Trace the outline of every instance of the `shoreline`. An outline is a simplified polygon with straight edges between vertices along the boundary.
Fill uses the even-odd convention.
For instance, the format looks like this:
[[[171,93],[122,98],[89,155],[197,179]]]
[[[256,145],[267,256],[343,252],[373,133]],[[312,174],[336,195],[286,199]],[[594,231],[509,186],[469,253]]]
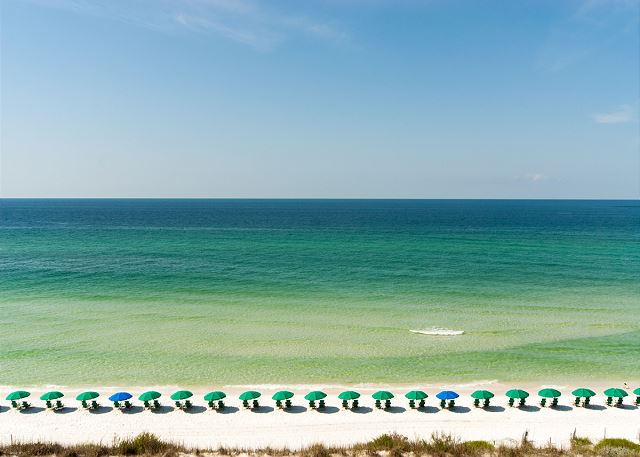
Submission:
[[[4,398],[11,389],[0,385],[0,443],[44,441],[64,444],[111,443],[116,439],[130,438],[143,432],[149,432],[172,442],[198,448],[285,448],[296,450],[318,443],[330,446],[344,446],[368,441],[385,433],[399,433],[411,439],[428,439],[435,433],[443,433],[465,440],[486,440],[497,445],[518,442],[526,432],[532,442],[542,445],[549,442],[561,446],[567,446],[573,433],[589,438],[594,442],[606,437],[624,438],[637,442],[640,435],[640,409],[632,404],[636,397],[630,392],[624,408],[605,407],[603,390],[617,385],[603,382],[584,385],[596,391],[591,408],[575,407],[570,391],[583,385],[508,384],[495,381],[484,381],[472,384],[445,386],[460,393],[455,410],[441,410],[435,394],[445,387],[441,385],[277,385],[213,386],[209,388],[191,388],[187,386],[103,387],[66,388],[61,386],[42,386],[37,389],[22,388],[33,393],[28,399],[33,406],[32,411],[18,411],[9,409]],[[99,391],[100,410],[93,412],[81,410],[74,396],[85,388]],[[53,389],[61,390],[65,395],[63,399],[66,409],[58,412],[43,410],[44,402],[38,398],[42,392]],[[106,397],[117,390],[126,390],[133,394],[133,408],[128,412],[114,411]],[[559,408],[540,408],[537,392],[541,387],[555,387],[562,391]],[[160,411],[154,412],[144,410],[137,398],[144,390],[157,390],[162,393]],[[176,409],[169,397],[174,391],[185,388],[192,390],[193,409],[187,412]],[[348,387],[362,393],[359,410],[343,410],[337,394]],[[202,396],[210,390],[223,390],[227,395],[225,402],[227,407],[223,412],[209,410]],[[238,398],[239,393],[252,388],[262,392],[259,411],[244,410]],[[504,392],[511,388],[521,388],[531,393],[524,408],[509,408]],[[311,410],[303,396],[311,390],[324,390],[328,394],[325,411]],[[429,393],[423,410],[410,409],[404,393],[412,388],[419,388]],[[294,394],[291,411],[276,410],[271,394],[279,389],[291,390]],[[383,388],[396,394],[389,411],[375,409],[371,393]],[[483,388],[495,393],[490,409],[475,408],[469,394],[474,390]],[[630,391],[640,385],[640,380],[628,380]]]

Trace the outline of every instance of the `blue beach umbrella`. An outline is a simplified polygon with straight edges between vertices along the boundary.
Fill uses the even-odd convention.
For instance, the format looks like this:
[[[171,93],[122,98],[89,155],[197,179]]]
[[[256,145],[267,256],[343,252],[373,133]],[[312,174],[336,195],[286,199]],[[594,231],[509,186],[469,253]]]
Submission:
[[[456,392],[450,391],[442,391],[436,395],[437,398],[441,400],[452,400],[458,398],[459,396]]]
[[[109,397],[109,400],[113,402],[117,402],[129,400],[132,396],[130,393],[126,392],[117,392]]]

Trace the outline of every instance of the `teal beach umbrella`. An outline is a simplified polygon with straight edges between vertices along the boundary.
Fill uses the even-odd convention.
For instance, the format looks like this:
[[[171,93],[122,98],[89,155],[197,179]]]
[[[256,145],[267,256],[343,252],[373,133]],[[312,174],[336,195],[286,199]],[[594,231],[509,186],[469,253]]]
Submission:
[[[427,398],[428,396],[425,392],[417,390],[415,390],[409,392],[405,394],[405,397],[410,400],[422,400]]]
[[[211,401],[218,401],[223,399],[226,398],[226,394],[224,392],[218,391],[208,392],[204,397],[204,400],[208,402]]]
[[[306,394],[304,398],[309,401],[315,401],[320,400],[326,398],[327,394],[323,392],[319,391],[313,391]]]
[[[94,399],[100,396],[99,395],[98,393],[93,391],[87,391],[89,392],[84,392],[80,394],[76,397],[76,400],[81,401],[86,401]]]
[[[541,389],[538,393],[540,397],[549,398],[556,398],[561,396],[561,392],[555,389],[550,388]]]
[[[6,400],[15,401],[25,398],[29,397],[30,393],[26,391],[17,391],[10,393],[6,398]]]
[[[259,398],[261,395],[261,393],[256,391],[249,391],[242,393],[239,397],[239,399],[243,401],[247,401]]]
[[[40,396],[40,399],[45,401],[49,401],[58,399],[63,397],[65,395],[60,392],[56,391],[51,391],[53,392],[48,392]]]
[[[492,392],[485,390],[476,390],[478,391],[474,391],[471,395],[472,398],[477,399],[486,400],[490,399],[494,397],[494,395]]]
[[[338,395],[338,398],[342,400],[353,400],[357,399],[361,396],[358,392],[352,391],[344,391]]]
[[[192,392],[185,390],[180,390],[182,391],[178,391],[171,395],[171,399],[176,401],[180,400],[184,400],[192,397],[193,396]]]
[[[145,402],[151,401],[157,399],[161,397],[161,393],[154,391],[149,391],[140,395],[139,398],[140,401],[147,401]]]
[[[391,392],[385,391],[377,391],[371,396],[376,400],[389,400],[393,398],[394,398],[394,396]]]

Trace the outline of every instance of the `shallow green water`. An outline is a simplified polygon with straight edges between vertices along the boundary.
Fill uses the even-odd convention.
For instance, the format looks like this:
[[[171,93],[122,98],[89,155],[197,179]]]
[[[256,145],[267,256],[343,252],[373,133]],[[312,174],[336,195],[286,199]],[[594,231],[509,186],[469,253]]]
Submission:
[[[380,201],[88,200],[0,200],[0,384],[171,384],[202,385],[236,383],[391,382],[467,381],[486,379],[515,380],[640,379],[640,206],[637,202],[537,201]],[[435,327],[465,330],[465,335],[446,338],[411,334],[408,330]]]

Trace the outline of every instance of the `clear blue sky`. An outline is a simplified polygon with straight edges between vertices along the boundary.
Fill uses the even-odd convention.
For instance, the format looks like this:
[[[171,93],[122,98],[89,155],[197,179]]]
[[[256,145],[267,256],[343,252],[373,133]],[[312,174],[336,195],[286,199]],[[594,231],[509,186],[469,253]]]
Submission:
[[[638,198],[640,183],[639,0],[318,0],[314,1],[200,0],[1,0],[1,104],[0,197],[215,197]]]

